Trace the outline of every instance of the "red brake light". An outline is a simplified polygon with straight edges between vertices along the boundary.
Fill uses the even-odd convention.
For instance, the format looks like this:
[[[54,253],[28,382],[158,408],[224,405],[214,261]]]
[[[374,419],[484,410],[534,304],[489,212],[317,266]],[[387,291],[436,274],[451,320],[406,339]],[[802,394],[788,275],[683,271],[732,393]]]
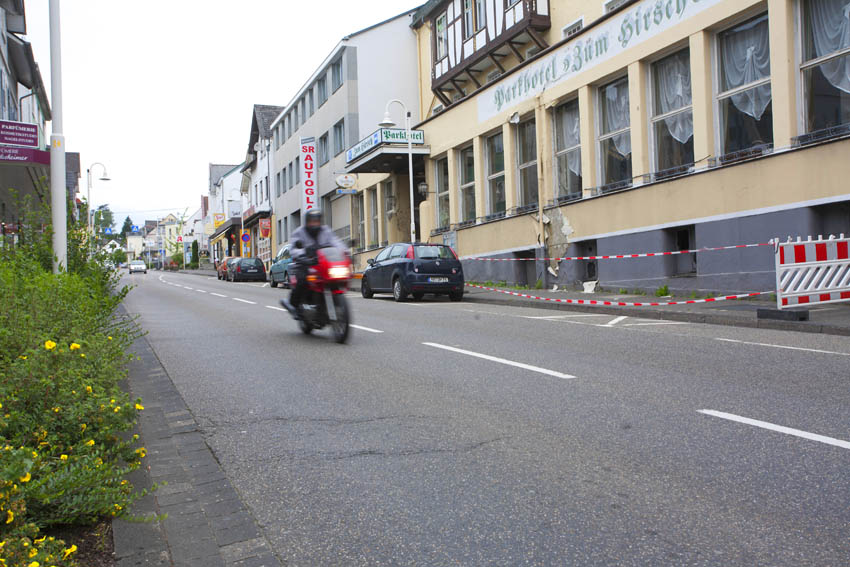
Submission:
[[[237,263],[236,271],[237,273],[241,273],[241,263],[239,263],[238,265]]]
[[[414,259],[414,250],[412,245],[408,247],[406,255],[406,258],[410,259]]]

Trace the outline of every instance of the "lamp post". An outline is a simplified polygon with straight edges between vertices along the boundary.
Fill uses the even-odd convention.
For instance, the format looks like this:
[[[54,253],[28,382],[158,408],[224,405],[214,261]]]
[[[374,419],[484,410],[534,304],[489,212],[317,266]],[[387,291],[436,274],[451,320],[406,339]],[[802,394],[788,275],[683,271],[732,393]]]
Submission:
[[[391,128],[397,126],[390,117],[389,110],[391,104],[396,103],[402,106],[405,113],[405,126],[408,149],[409,181],[410,211],[410,239],[412,243],[416,241],[415,233],[414,200],[412,149],[412,144],[410,127],[411,119],[411,114],[404,103],[397,99],[392,99],[386,104],[385,115],[379,126],[383,128]]]
[[[51,209],[53,229],[52,244],[54,257],[53,266],[53,274],[58,273],[67,266],[67,224],[65,142],[63,128],[62,97],[60,8],[59,0],[49,0],[49,20],[52,99],[52,130],[50,142],[50,179]]]
[[[92,167],[99,166],[103,169],[103,174],[99,179],[103,181],[109,181],[110,179],[107,173],[106,168],[101,162],[92,163],[87,170],[87,226],[92,244],[94,242],[93,213],[91,201],[92,177]]]

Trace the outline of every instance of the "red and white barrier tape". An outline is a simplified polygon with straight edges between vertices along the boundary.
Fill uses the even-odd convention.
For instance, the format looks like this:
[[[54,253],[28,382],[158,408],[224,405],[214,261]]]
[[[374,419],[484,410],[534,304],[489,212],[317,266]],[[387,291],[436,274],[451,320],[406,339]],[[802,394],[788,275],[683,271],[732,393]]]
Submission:
[[[673,251],[631,254],[617,255],[592,256],[574,257],[548,258],[489,258],[479,257],[463,258],[467,260],[496,261],[533,261],[537,260],[546,261],[598,260],[607,259],[620,259],[678,255],[702,252],[760,247],[763,246],[774,246],[773,242],[761,243],[716,247],[709,247],[691,250]]]
[[[773,293],[772,291],[757,292],[719,297],[681,301],[661,302],[630,302],[587,300],[567,299],[551,298],[536,296],[466,283],[465,285],[469,287],[491,291],[519,297],[559,303],[600,306],[634,306],[639,307],[695,304],[739,299],[755,297]]]

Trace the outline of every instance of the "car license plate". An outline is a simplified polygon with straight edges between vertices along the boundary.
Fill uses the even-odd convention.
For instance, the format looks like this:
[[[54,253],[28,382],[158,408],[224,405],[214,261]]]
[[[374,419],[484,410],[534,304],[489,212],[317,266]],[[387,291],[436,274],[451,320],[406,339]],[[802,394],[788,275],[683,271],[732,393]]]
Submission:
[[[448,281],[448,277],[429,277],[429,282],[432,283],[447,283]]]

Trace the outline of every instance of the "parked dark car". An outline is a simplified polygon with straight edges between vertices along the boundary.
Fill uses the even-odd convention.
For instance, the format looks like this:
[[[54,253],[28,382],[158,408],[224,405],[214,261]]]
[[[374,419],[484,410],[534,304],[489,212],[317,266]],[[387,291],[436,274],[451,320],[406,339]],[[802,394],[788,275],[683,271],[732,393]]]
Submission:
[[[280,250],[274,260],[269,270],[268,277],[269,283],[272,288],[277,287],[279,283],[285,288],[289,288],[289,274],[288,272],[292,259],[289,246],[287,245]]]
[[[462,265],[454,251],[447,245],[415,243],[400,243],[386,247],[376,258],[366,261],[369,265],[365,271],[361,283],[361,293],[364,298],[371,298],[375,292],[391,292],[396,301],[404,301],[410,293],[414,300],[420,300],[426,293],[447,294],[452,301],[461,301],[464,291],[464,279]]]
[[[266,270],[264,264],[259,258],[253,257],[247,257],[245,258],[237,258],[232,264],[228,266],[227,275],[228,279],[233,282],[240,281],[266,281]]]

